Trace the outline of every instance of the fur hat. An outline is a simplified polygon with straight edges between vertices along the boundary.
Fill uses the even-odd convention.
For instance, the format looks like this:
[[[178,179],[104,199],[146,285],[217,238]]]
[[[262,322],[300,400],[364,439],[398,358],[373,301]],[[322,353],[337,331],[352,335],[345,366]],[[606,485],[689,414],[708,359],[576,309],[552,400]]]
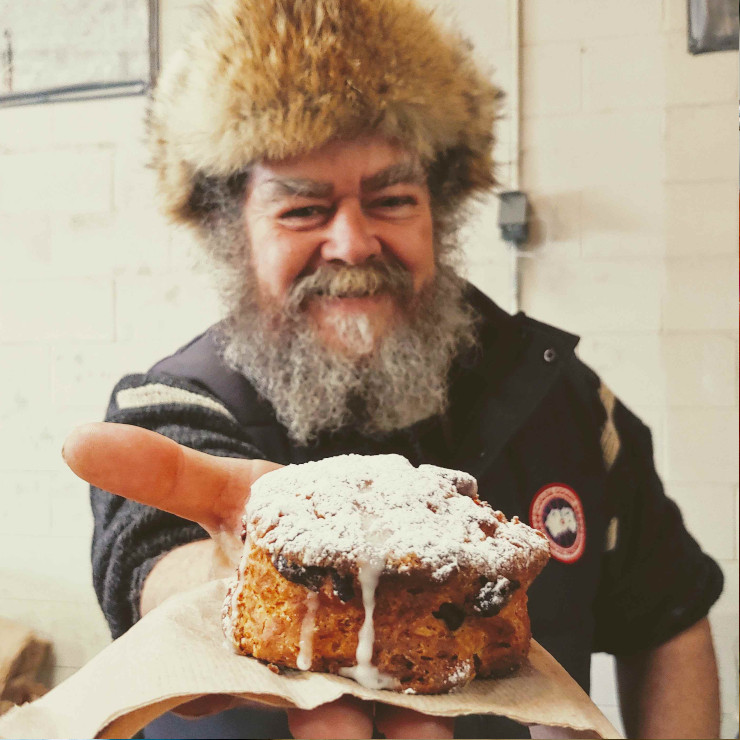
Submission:
[[[378,132],[418,153],[438,187],[434,200],[441,208],[456,208],[468,195],[488,188],[494,183],[491,155],[497,90],[475,64],[468,43],[434,23],[431,13],[410,0],[210,0],[184,49],[174,56],[158,82],[149,115],[150,140],[163,211],[177,222],[201,225],[208,206],[198,194],[207,178],[233,178],[260,158],[277,160],[311,151],[334,139]]]

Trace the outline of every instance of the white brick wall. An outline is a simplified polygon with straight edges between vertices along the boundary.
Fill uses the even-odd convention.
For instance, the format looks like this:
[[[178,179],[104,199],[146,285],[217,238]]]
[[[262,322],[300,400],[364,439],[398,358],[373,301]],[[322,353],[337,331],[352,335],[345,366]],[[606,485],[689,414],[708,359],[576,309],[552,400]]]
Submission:
[[[581,75],[583,87],[583,110],[597,112],[663,107],[665,95],[663,57],[660,45],[653,43],[641,36],[627,36],[615,38],[601,39],[584,37],[582,49],[582,64]]]
[[[738,231],[738,220],[727,216],[734,209],[737,196],[737,179],[730,178],[715,181],[675,182],[665,184],[665,249],[668,257],[691,257],[699,252],[703,257],[722,255],[733,257],[737,255]]]
[[[147,156],[142,144],[145,101],[142,97],[27,107],[0,111],[0,365],[5,388],[0,404],[0,615],[24,621],[54,641],[51,681],[62,681],[95,655],[110,639],[92,588],[89,554],[92,523],[87,487],[66,469],[59,456],[64,438],[77,423],[102,419],[113,384],[125,373],[142,371],[213,322],[219,316],[214,294],[203,272],[190,271],[189,241],[167,227],[154,208],[152,173],[143,166]]]
[[[657,465],[669,492],[680,504],[690,531],[724,567],[728,590],[711,615],[721,666],[724,714],[723,738],[737,734],[737,272],[737,54],[724,52],[692,57],[686,50],[686,3],[681,0],[523,0],[524,29],[523,188],[533,194],[536,221],[535,236],[522,263],[523,309],[534,316],[583,334],[579,352],[653,429]],[[613,717],[616,697],[610,659],[602,655],[593,663],[594,698]]]
[[[532,315],[583,335],[579,353],[653,429],[657,467],[682,508],[690,531],[724,567],[728,588],[712,615],[722,674],[725,738],[737,733],[737,236],[736,54],[724,53],[691,57],[686,51],[686,0],[523,0],[521,183],[533,202],[532,237],[521,260],[523,309]],[[0,411],[0,614],[25,620],[55,640],[54,680],[63,680],[105,644],[108,633],[92,594],[88,561],[91,522],[86,489],[63,467],[59,454],[63,437],[76,422],[101,418],[112,383],[124,373],[143,369],[215,320],[219,308],[204,271],[192,269],[192,239],[186,232],[170,230],[154,211],[151,178],[142,144],[144,99],[126,99],[0,110],[0,363],[6,383]],[[503,88],[511,88],[511,4],[508,0],[426,0],[457,20]],[[486,200],[477,209],[464,235],[471,279],[506,307],[511,293],[511,261],[498,235],[496,200]],[[618,723],[611,658],[598,655],[593,668],[593,698]],[[192,0],[163,1],[164,57],[178,45]],[[497,150],[502,185],[509,184],[510,101],[506,101]]]
[[[526,0],[522,3],[523,19],[523,35],[525,44],[534,45],[557,41],[565,41],[632,36],[650,36],[658,33],[661,25],[661,3],[651,0],[580,0]]]

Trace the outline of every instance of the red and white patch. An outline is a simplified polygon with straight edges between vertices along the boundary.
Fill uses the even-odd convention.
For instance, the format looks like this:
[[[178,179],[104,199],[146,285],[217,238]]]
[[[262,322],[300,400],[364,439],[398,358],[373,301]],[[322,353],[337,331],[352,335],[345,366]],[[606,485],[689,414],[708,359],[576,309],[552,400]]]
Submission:
[[[564,563],[573,563],[581,557],[585,549],[586,531],[584,512],[582,502],[574,490],[568,486],[559,483],[548,485],[539,490],[533,499],[530,509],[530,525],[541,531],[548,537],[552,557]]]

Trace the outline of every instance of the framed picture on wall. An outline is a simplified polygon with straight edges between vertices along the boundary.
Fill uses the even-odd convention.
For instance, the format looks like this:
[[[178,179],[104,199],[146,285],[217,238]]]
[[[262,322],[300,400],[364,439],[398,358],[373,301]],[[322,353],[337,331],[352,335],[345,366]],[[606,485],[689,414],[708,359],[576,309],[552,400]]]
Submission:
[[[698,54],[715,51],[733,50],[738,49],[739,17],[738,0],[688,0],[688,49],[693,54]]]
[[[40,2],[24,0],[0,0],[0,107],[35,104],[66,100],[75,100],[145,94],[154,83],[159,68],[159,0],[59,0]]]

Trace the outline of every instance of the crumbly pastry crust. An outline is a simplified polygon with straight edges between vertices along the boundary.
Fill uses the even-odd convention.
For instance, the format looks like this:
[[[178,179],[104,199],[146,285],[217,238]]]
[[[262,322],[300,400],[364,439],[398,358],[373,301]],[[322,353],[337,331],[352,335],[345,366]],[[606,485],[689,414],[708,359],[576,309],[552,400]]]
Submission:
[[[279,666],[342,674],[360,662],[360,642],[366,641],[368,664],[385,681],[377,686],[418,693],[438,693],[461,687],[476,677],[503,675],[520,665],[529,650],[530,636],[526,589],[550,557],[546,538],[514,518],[511,522],[477,498],[475,479],[466,474],[429,466],[414,467],[402,457],[349,455],[277,470],[255,483],[244,519],[245,551],[223,607],[223,629],[236,651]],[[369,639],[360,635],[369,613],[373,630]],[[369,584],[368,569],[376,576]]]

